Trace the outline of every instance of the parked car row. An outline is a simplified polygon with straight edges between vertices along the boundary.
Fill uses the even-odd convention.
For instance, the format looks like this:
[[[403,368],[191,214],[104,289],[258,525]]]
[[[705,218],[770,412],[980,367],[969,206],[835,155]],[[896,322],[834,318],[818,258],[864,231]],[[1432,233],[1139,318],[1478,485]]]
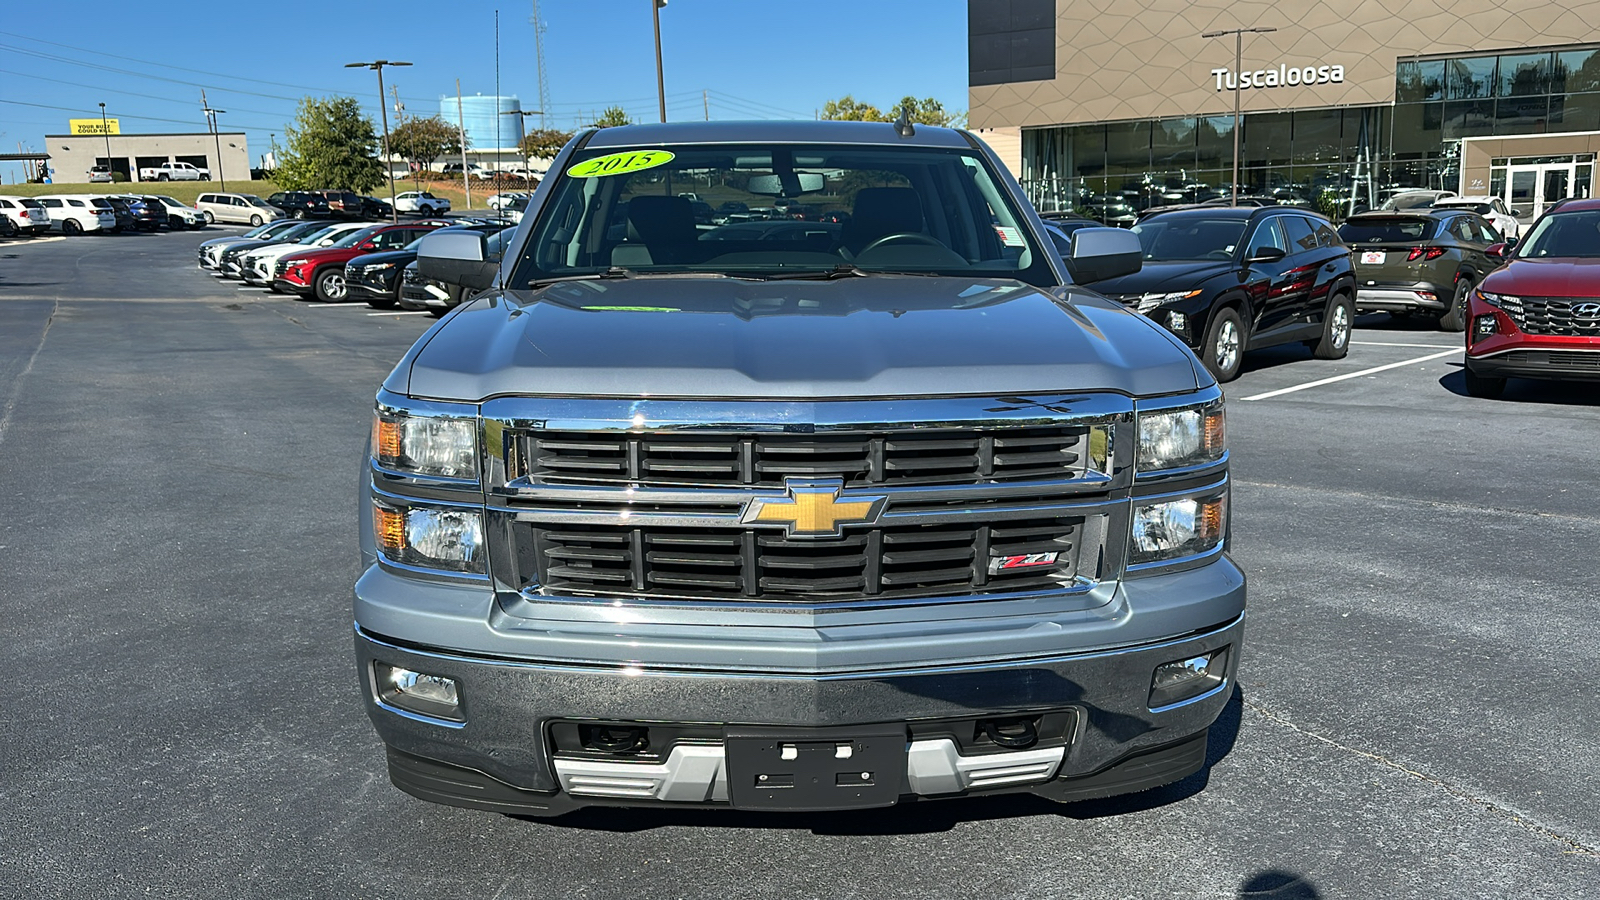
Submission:
[[[30,236],[54,233],[70,236],[88,233],[119,233],[130,230],[154,231],[164,227],[172,229],[204,227],[205,221],[199,212],[170,197],[143,195],[58,194],[27,197],[8,195],[0,196],[0,237]]]
[[[206,241],[197,248],[198,266],[215,276],[323,302],[363,301],[374,308],[386,309],[401,305],[442,315],[461,301],[459,290],[431,289],[431,283],[415,280],[407,284],[402,275],[416,256],[416,245],[422,236],[443,228],[474,230],[493,235],[507,228],[506,220],[446,219],[407,220],[397,224],[284,218],[261,224],[247,232]],[[420,296],[406,299],[405,288]]]

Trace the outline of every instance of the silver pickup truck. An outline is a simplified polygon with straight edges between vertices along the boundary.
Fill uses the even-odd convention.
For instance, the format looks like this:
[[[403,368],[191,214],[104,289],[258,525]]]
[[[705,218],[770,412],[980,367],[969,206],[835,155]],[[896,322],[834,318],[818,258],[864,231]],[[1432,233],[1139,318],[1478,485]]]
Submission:
[[[1063,259],[1015,183],[986,146],[965,131],[886,123],[795,122],[650,125],[583,131],[562,150],[500,258],[490,258],[481,232],[439,231],[418,248],[422,275],[480,292],[422,335],[379,390],[363,487],[363,572],[354,588],[354,642],[362,695],[398,788],[430,801],[509,813],[552,816],[588,804],[824,811],[1017,790],[1067,802],[1142,790],[1188,777],[1206,763],[1208,731],[1232,696],[1243,634],[1245,579],[1229,557],[1229,483],[1222,394],[1192,353],[1149,320],[1072,284],[1138,269],[1138,239],[1118,229],[1080,229]],[[698,220],[684,193],[784,215],[718,226]]]

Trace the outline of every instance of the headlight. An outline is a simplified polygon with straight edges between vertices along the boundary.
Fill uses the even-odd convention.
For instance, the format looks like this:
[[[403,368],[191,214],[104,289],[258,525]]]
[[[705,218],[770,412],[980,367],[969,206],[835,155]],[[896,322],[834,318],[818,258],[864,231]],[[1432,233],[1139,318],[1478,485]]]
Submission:
[[[476,429],[476,419],[433,416],[411,416],[381,409],[375,415],[372,440],[374,458],[384,467],[410,474],[467,479],[476,479],[478,471]]]
[[[1479,290],[1477,295],[1485,302],[1493,306],[1510,311],[1514,311],[1519,313],[1523,311],[1522,299],[1516,296],[1493,293]]]
[[[1186,498],[1136,506],[1132,518],[1132,543],[1129,564],[1148,563],[1197,555],[1210,551],[1220,544],[1226,531],[1227,517],[1227,494],[1219,494],[1204,498]]]
[[[1220,460],[1226,448],[1224,407],[1220,400],[1202,406],[1140,414],[1137,471],[1141,473],[1200,465]]]
[[[365,266],[363,270],[368,273],[373,273],[385,271],[394,268],[395,263],[389,262],[387,263],[373,264]]]
[[[403,564],[471,573],[483,573],[484,542],[481,513],[423,507],[398,507],[379,504],[374,507],[374,535],[377,546],[386,558]]]
[[[292,268],[304,265],[310,261],[304,258],[290,258],[292,259],[282,260],[281,264],[288,268]]]
[[[1140,296],[1137,303],[1138,312],[1147,312],[1163,304],[1187,299],[1197,296],[1203,292],[1199,288],[1191,291],[1166,293],[1147,293]]]

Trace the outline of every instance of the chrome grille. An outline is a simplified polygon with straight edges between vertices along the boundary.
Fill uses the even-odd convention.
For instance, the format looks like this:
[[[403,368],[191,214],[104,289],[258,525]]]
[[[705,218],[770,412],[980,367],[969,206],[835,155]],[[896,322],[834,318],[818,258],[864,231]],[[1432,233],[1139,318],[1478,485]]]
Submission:
[[[1593,314],[1579,314],[1574,307],[1600,304],[1600,300],[1583,298],[1550,298],[1522,297],[1519,310],[1514,304],[1506,303],[1503,308],[1523,332],[1530,334],[1600,337],[1600,312]]]
[[[1080,477],[1090,461],[1089,425],[981,430],[927,430],[839,435],[809,434],[652,434],[532,432],[523,437],[520,474],[547,483],[614,483],[782,486],[786,477],[838,477],[850,484],[976,484],[1044,478]]]
[[[1067,516],[930,525],[892,526],[849,532],[842,538],[824,541],[787,539],[776,533],[756,529],[518,523],[519,570],[536,576],[545,592],[561,595],[615,595],[780,601],[813,601],[1006,593],[1054,589],[1072,584],[1084,518]],[[1053,552],[1057,554],[1054,564],[999,570],[997,560]]]

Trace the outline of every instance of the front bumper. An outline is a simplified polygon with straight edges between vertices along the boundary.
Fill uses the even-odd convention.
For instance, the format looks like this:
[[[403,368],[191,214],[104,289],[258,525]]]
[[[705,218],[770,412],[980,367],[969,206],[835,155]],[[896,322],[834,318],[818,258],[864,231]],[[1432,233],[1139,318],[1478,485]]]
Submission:
[[[1243,633],[1243,578],[1224,557],[1199,570],[1147,580],[1149,591],[1179,594],[1195,615],[1227,609],[1226,618],[1162,639],[1033,657],[972,661],[823,673],[707,670],[537,661],[455,652],[396,640],[357,625],[355,643],[364,703],[388,750],[395,785],[425,799],[457,805],[547,815],[590,804],[730,805],[724,759],[724,728],[817,729],[886,725],[904,734],[908,749],[897,797],[912,798],[1023,790],[1065,801],[1152,788],[1196,772],[1205,759],[1205,734],[1231,697]],[[694,739],[652,759],[598,755],[559,744],[553,729],[563,721],[694,731]],[[374,661],[457,680],[463,722],[447,722],[401,710],[379,699]],[[1222,680],[1197,697],[1151,710],[1151,678],[1158,665],[1228,649]],[[975,724],[985,720],[1020,716],[1054,717],[1069,723],[1055,742],[1011,751],[970,744]],[[1134,609],[1162,601],[1150,596],[1132,603]],[[1066,633],[1060,647],[1083,637]],[[364,606],[358,585],[358,618]]]
[[[397,293],[393,284],[385,282],[384,274],[388,275],[390,280],[397,280],[398,274],[392,271],[382,274],[370,274],[347,267],[345,271],[346,285],[351,299],[395,299]]]
[[[1518,347],[1483,356],[1467,356],[1465,363],[1468,370],[1478,376],[1494,378],[1515,377],[1554,380],[1600,380],[1600,341],[1593,341],[1594,346],[1574,349],[1570,348]]]

